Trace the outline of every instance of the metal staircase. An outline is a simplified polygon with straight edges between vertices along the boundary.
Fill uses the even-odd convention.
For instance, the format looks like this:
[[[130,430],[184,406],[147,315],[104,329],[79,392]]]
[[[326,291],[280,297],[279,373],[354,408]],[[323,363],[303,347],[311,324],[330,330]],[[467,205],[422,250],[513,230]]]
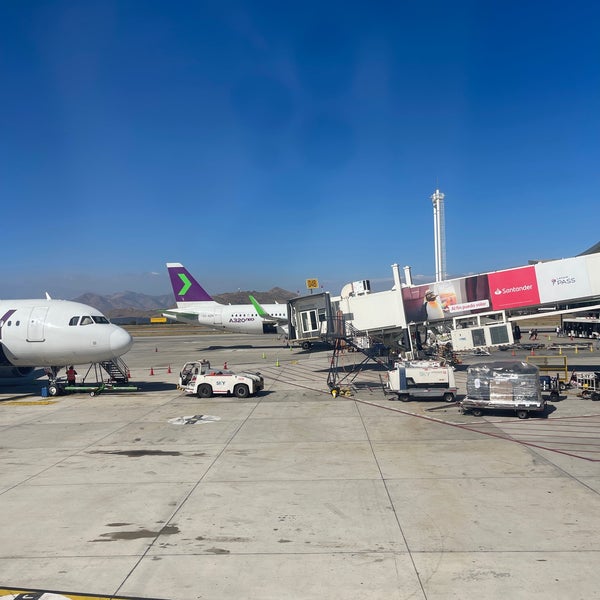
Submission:
[[[389,368],[387,357],[384,360],[374,355],[372,347],[364,348],[355,343],[355,339],[361,337],[366,336],[366,333],[358,330],[350,323],[346,323],[342,316],[333,318],[333,326],[323,337],[324,341],[328,342],[333,348],[328,375],[327,382],[330,392],[335,397],[340,394],[341,386],[347,378],[351,384],[358,375],[362,367],[369,361],[373,361],[388,372]],[[340,378],[339,357],[340,353],[346,348],[353,348],[355,351],[363,353],[365,357],[360,364],[356,365],[351,373],[346,373]]]
[[[117,357],[107,361],[100,362],[101,367],[109,374],[109,383],[126,384],[129,380],[129,371],[124,361],[121,358]]]

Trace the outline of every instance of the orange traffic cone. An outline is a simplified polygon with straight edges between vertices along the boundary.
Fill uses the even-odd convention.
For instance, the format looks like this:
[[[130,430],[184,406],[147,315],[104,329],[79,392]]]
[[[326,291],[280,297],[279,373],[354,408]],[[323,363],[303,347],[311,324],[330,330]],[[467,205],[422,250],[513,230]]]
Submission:
[[[172,373],[171,367],[169,364],[168,368],[167,373]]]
[[[226,369],[228,368],[227,364],[227,360],[224,364],[224,367],[222,368]]]
[[[154,375],[154,371],[152,366],[150,370],[150,375],[152,376]]]
[[[531,356],[534,356],[535,354],[534,350],[535,349],[531,348]]]
[[[513,347],[512,352],[512,356],[515,356],[515,351]]]

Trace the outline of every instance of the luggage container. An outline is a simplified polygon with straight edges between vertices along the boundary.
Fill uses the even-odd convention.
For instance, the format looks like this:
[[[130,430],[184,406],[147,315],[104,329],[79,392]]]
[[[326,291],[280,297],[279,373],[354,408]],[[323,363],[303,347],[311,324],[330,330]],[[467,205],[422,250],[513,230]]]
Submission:
[[[515,361],[507,362],[498,362],[480,363],[469,368],[467,374],[467,395],[460,405],[462,412],[469,412],[476,416],[481,416],[484,410],[495,409],[515,411],[518,418],[523,419],[527,418],[530,412],[545,412],[546,402],[542,395],[538,367],[524,362]]]

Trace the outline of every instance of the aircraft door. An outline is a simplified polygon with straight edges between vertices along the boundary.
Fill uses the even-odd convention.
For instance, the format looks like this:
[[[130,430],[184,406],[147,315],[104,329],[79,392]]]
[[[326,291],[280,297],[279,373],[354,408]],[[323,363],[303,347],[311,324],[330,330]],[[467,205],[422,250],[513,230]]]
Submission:
[[[46,315],[48,311],[48,307],[34,307],[31,311],[28,322],[27,337],[27,342],[43,342],[45,339],[44,332]]]
[[[221,325],[222,323],[222,310],[220,307],[216,307],[214,311],[214,324],[217,325]]]

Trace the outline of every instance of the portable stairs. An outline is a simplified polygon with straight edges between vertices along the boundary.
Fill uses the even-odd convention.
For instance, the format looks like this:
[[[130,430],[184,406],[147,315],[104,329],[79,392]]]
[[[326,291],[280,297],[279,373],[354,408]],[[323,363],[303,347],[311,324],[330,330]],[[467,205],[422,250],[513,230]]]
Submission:
[[[100,365],[108,374],[110,383],[123,384],[127,384],[129,380],[129,371],[124,361],[120,357],[116,357],[111,360],[101,362]]]
[[[362,332],[353,327],[350,323],[346,323],[342,317],[334,317],[332,326],[327,334],[323,335],[323,339],[332,346],[333,350],[328,373],[327,384],[332,396],[337,397],[342,391],[342,385],[346,384],[348,386],[352,385],[364,365],[372,361],[389,371],[389,366],[387,356],[385,361],[374,355],[371,347],[365,348],[355,342],[355,340],[366,336],[366,332]],[[347,347],[351,347],[356,351],[364,354],[365,358],[349,372],[340,376],[339,356]]]

